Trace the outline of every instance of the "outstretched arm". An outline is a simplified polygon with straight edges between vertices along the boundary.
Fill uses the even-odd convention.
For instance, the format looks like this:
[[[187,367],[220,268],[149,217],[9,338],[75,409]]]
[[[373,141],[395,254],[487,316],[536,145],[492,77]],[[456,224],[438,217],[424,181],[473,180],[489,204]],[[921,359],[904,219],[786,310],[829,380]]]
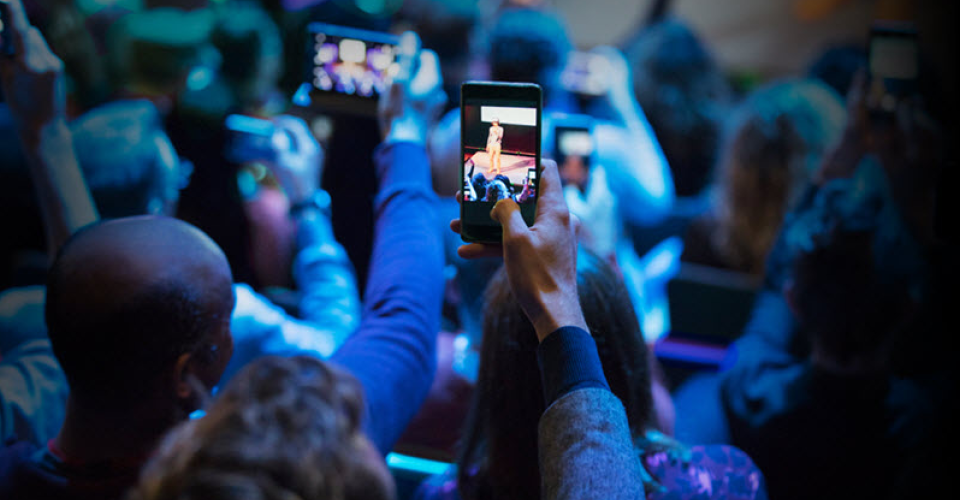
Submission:
[[[567,209],[556,164],[547,160],[543,166],[536,222],[528,228],[516,203],[508,199],[498,201],[490,215],[503,226],[503,245],[468,244],[457,250],[461,257],[503,256],[510,285],[521,307],[533,325],[539,341],[538,356],[547,409],[541,418],[539,428],[539,457],[543,497],[550,499],[643,499],[642,470],[638,454],[634,452],[624,409],[621,403],[609,390],[594,342],[588,332],[578,298],[576,276],[576,222]],[[452,229],[459,232],[460,220],[451,222]]]
[[[84,181],[74,152],[72,138],[66,123],[65,100],[62,62],[52,53],[38,30],[29,25],[20,0],[9,0],[10,18],[7,29],[16,54],[11,58],[0,58],[0,70],[4,94],[16,123],[40,205],[51,258],[74,231],[98,219],[97,212]]]
[[[365,426],[368,435],[383,454],[389,452],[426,397],[435,370],[436,338],[439,326],[443,284],[443,248],[425,143],[427,130],[443,103],[437,59],[432,52],[419,53],[416,36],[408,32],[401,43],[401,71],[381,105],[380,117],[385,139],[374,154],[380,186],[375,201],[374,244],[360,327],[333,356],[332,360],[348,369],[364,387],[367,411]],[[414,68],[414,57],[419,59],[419,71]]]
[[[617,124],[598,124],[595,132],[597,137],[599,161],[607,171],[611,189],[619,200],[624,201],[618,205],[622,214],[628,222],[643,226],[655,224],[666,216],[673,205],[675,194],[672,176],[666,159],[653,131],[633,93],[629,67],[623,55],[613,47],[601,47],[595,50],[609,61],[611,83],[607,95],[607,99],[617,118]]]

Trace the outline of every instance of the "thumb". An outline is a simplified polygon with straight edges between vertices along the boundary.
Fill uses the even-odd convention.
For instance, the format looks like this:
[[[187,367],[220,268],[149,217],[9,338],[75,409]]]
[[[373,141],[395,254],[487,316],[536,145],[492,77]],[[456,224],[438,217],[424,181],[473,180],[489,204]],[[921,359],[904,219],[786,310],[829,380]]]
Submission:
[[[491,218],[500,223],[503,229],[504,241],[507,241],[530,231],[522,216],[519,205],[510,198],[505,198],[498,201],[491,212]]]

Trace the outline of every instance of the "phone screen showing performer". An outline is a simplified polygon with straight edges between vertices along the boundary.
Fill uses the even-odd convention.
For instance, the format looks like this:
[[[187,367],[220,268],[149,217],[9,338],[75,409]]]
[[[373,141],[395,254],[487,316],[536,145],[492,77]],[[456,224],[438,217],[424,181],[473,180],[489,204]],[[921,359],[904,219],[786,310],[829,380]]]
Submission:
[[[541,132],[541,107],[540,88],[532,84],[520,84],[467,82],[461,88],[461,170],[463,202],[461,206],[462,235],[466,241],[500,241],[500,226],[488,216],[492,208],[501,199],[510,198],[519,204],[523,216],[528,225],[533,224],[539,187],[540,142]]]

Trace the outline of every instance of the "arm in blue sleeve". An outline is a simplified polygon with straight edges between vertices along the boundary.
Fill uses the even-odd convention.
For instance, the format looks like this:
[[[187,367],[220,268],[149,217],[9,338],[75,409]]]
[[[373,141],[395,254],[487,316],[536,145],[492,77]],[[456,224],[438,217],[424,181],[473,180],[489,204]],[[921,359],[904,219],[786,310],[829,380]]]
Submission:
[[[316,211],[306,211],[297,217],[298,232],[297,239],[298,252],[295,258],[293,268],[295,281],[300,294],[299,308],[302,321],[316,325],[332,335],[335,347],[339,347],[358,326],[360,317],[360,301],[353,267],[344,249],[336,240],[328,217]]]
[[[49,341],[45,339],[29,341],[3,354],[3,358],[0,362],[0,444],[14,437],[41,445],[56,435],[63,418],[68,391],[68,387],[62,371],[53,354]]]
[[[545,401],[547,407],[564,395],[579,389],[590,388],[610,389],[605,378],[595,343],[589,333],[578,327],[568,326],[560,328],[546,337],[538,347],[537,353]]]
[[[361,322],[358,329],[333,356],[332,361],[344,367],[356,377],[364,388],[367,411],[364,425],[368,436],[383,454],[388,453],[426,397],[436,366],[436,337],[439,327],[442,300],[444,259],[441,230],[437,223],[437,199],[432,189],[427,155],[424,147],[411,143],[384,143],[374,152],[380,186],[375,202],[374,242]]]

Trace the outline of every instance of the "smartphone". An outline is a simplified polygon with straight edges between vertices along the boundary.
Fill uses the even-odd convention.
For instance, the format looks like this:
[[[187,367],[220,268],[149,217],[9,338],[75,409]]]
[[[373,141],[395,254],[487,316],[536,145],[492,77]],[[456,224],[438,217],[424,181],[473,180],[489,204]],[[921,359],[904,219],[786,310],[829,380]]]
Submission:
[[[553,118],[553,156],[558,165],[561,180],[565,185],[572,184],[577,186],[582,192],[586,192],[589,180],[590,172],[595,156],[596,143],[593,133],[594,119],[588,115],[562,115]]]
[[[0,0],[0,54],[7,57],[12,57],[15,55],[14,48],[11,37],[11,33],[7,27],[12,23],[9,3],[5,0]]]
[[[303,107],[315,107],[326,111],[360,115],[372,115],[376,114],[378,97],[385,92],[400,69],[398,60],[400,37],[392,34],[320,23],[311,23],[308,27],[308,44],[305,81],[294,95],[294,104]]]
[[[244,115],[232,114],[225,119],[226,137],[224,155],[229,161],[240,163],[268,160],[275,156],[275,151],[285,146],[282,142],[290,138],[285,134],[276,134],[277,128],[273,121]]]
[[[868,54],[868,62],[871,81],[870,90],[870,102],[875,111],[891,113],[895,111],[898,102],[906,96],[917,91],[916,81],[919,71],[919,62],[917,33],[915,27],[909,23],[878,22],[871,26]]]
[[[584,97],[596,97],[604,95],[608,91],[610,73],[608,60],[604,56],[595,53],[580,51],[574,51],[569,54],[567,62],[560,76],[560,84],[569,91]]]
[[[502,241],[502,230],[498,222],[490,218],[490,212],[498,200],[510,196],[519,204],[522,217],[529,227],[535,220],[537,198],[539,191],[539,173],[541,154],[542,91],[538,85],[530,83],[485,82],[470,81],[461,85],[461,146],[460,177],[463,181],[461,212],[461,236],[464,241],[498,243]]]

